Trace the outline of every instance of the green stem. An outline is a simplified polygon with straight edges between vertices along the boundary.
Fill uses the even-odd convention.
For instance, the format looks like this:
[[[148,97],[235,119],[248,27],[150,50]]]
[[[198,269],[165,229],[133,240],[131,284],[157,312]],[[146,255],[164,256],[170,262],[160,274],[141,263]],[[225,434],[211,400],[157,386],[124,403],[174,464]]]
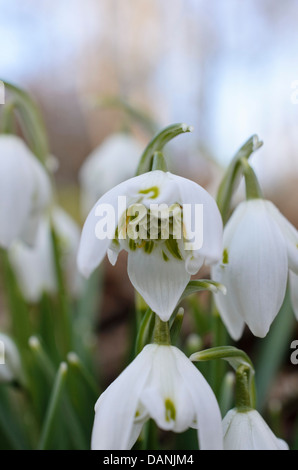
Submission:
[[[245,180],[246,190],[246,197],[248,200],[253,199],[259,199],[263,197],[261,189],[258,180],[254,171],[248,162],[244,157],[240,161],[242,167]]]
[[[167,170],[167,166],[163,153],[159,151],[157,151],[153,154],[152,171],[159,170],[166,172]]]
[[[171,343],[170,335],[169,324],[168,322],[163,322],[159,317],[159,316],[155,314],[155,323],[153,337],[153,341],[155,344],[162,345],[170,345]]]
[[[60,342],[61,352],[66,355],[72,348],[72,338],[70,316],[70,307],[67,292],[65,285],[65,281],[63,272],[61,264],[61,253],[58,238],[55,231],[52,226],[51,233],[53,250],[55,267],[57,284],[58,286],[58,296],[60,312],[59,313],[60,323],[61,321],[60,328],[56,330],[60,332]]]
[[[61,400],[62,394],[64,389],[67,373],[68,368],[66,363],[62,362],[59,367],[55,380],[51,395],[47,412],[41,435],[40,441],[38,447],[39,450],[44,450],[49,448],[54,425],[57,414]]]
[[[251,390],[250,379],[250,371],[248,367],[244,365],[240,365],[236,371],[236,376],[235,399],[236,407],[240,412],[241,410],[245,411],[252,408]]]
[[[151,171],[153,159],[155,152],[159,152],[163,150],[164,146],[171,140],[180,134],[188,132],[192,132],[192,127],[189,126],[183,123],[175,124],[169,126],[164,129],[159,133],[151,140],[146,148],[143,153],[136,174],[139,175]]]
[[[79,374],[91,392],[95,400],[97,400],[98,396],[100,395],[100,391],[99,388],[94,380],[92,375],[91,374],[84,365],[76,353],[72,352],[71,352],[67,355],[67,359],[70,367],[74,368]]]

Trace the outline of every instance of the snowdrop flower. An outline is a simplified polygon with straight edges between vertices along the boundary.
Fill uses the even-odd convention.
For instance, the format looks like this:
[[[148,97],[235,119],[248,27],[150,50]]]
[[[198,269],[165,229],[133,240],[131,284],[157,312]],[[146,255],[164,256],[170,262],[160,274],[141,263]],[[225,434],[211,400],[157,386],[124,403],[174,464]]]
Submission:
[[[12,339],[8,336],[0,332],[0,383],[8,383],[22,379],[22,373],[21,362],[19,352],[15,344]]]
[[[55,271],[54,258],[51,234],[51,224],[49,215],[44,215],[39,226],[36,242],[34,247],[29,247],[21,242],[15,242],[11,247],[9,251],[9,257],[23,295],[26,300],[30,302],[38,302],[44,292],[51,294],[57,293],[57,283]],[[76,258],[80,237],[80,231],[78,226],[66,212],[57,206],[52,209],[51,214],[52,222],[60,244],[62,255],[62,265],[69,291],[72,296],[77,296],[80,292],[82,285],[82,278],[77,269],[76,262]]]
[[[289,275],[289,279],[290,293],[291,301],[294,312],[297,319],[298,321],[298,275],[291,271],[290,271]]]
[[[198,437],[201,449],[222,449],[222,426],[219,408],[212,390],[200,372],[180,350],[173,346],[151,344],[146,346],[134,360],[106,390],[99,398],[96,404],[91,446],[93,450],[123,450],[130,449],[136,441],[141,431],[143,424],[151,417],[161,429],[182,432],[191,427],[198,428]]]
[[[51,189],[49,179],[43,167],[21,139],[12,135],[0,135],[0,246],[7,249],[15,239],[21,239],[27,243],[33,244],[38,226],[40,214],[49,203],[51,196]]]
[[[237,207],[227,224],[224,231],[224,248],[221,262],[212,268],[212,278],[226,286],[227,290],[226,297],[219,293],[215,298],[216,305],[225,324],[232,338],[237,341],[241,336],[246,323],[255,336],[265,337],[282,304],[285,294],[289,269],[298,273],[298,232],[270,201],[261,199],[252,199],[243,202]]]
[[[83,228],[78,256],[78,265],[81,272],[87,277],[99,265],[107,251],[110,263],[115,264],[119,253],[124,248],[128,253],[128,275],[134,286],[154,312],[158,314],[163,321],[167,321],[171,315],[192,274],[196,274],[203,264],[210,265],[220,259],[222,248],[222,220],[215,201],[204,189],[194,182],[167,172],[156,170],[130,179],[113,188],[100,199],[89,214]],[[113,217],[100,219],[99,216],[112,207]],[[103,229],[108,226],[109,237],[105,235]],[[126,204],[122,205],[123,196]]]
[[[246,411],[240,411],[236,409],[232,409],[227,414],[223,420],[224,446],[224,450],[289,450],[288,446],[286,442],[276,437],[261,416],[256,410],[250,409]]]
[[[97,200],[106,192],[118,184],[133,176],[136,171],[139,159],[142,153],[142,148],[135,138],[125,133],[117,133],[108,137],[97,147],[92,152],[83,163],[79,173],[79,180],[82,191],[82,198],[81,203],[82,209],[82,213],[86,216]]]

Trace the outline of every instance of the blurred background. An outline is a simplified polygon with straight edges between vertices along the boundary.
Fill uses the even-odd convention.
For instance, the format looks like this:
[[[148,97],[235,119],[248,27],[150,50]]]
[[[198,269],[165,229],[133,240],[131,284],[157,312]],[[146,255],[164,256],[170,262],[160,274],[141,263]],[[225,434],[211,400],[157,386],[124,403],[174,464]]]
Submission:
[[[253,134],[258,134],[264,145],[251,160],[266,194],[294,224],[298,228],[298,30],[298,3],[291,0],[252,0],[248,2],[204,0],[93,0],[29,0],[25,2],[0,0],[1,12],[0,77],[28,91],[40,106],[47,127],[51,152],[59,162],[56,177],[62,203],[82,223],[79,207],[78,182],[79,171],[90,152],[108,136],[121,130],[130,130],[144,147],[153,135],[154,131],[175,122],[184,122],[194,126],[194,133],[177,137],[168,149],[170,164],[176,171],[197,181],[214,194],[223,171],[239,147]],[[119,360],[125,353],[127,346],[124,340],[128,330],[126,319],[133,306],[133,291],[126,275],[125,262],[123,257],[115,268],[105,265],[104,293],[98,326],[100,341],[100,361],[108,382],[121,368]],[[288,397],[297,405],[297,368],[289,364],[289,350],[284,352],[283,380],[276,380],[272,400]],[[135,118],[110,97],[115,97],[146,117],[143,122]],[[244,337],[244,346],[251,347],[252,337]],[[287,417],[292,420],[293,404]],[[293,339],[298,336],[293,323]]]

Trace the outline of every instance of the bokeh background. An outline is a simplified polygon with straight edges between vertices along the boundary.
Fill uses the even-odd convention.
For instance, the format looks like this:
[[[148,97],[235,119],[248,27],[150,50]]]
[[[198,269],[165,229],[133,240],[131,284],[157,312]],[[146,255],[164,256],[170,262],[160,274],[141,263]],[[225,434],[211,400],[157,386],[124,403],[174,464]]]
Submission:
[[[194,133],[178,137],[169,147],[170,161],[176,171],[195,180],[214,193],[223,171],[238,148],[251,134],[258,134],[264,145],[251,160],[266,194],[298,228],[298,3],[292,0],[253,0],[242,2],[235,0],[58,0],[0,1],[0,77],[30,92],[41,109],[47,128],[51,151],[59,163],[56,176],[62,204],[80,221],[78,177],[79,169],[91,151],[113,132],[128,128],[145,146],[153,134],[151,130],[107,98],[116,97],[146,115],[159,129],[175,122],[184,122],[194,126]],[[122,369],[119,360],[127,352],[128,316],[133,307],[134,295],[126,274],[124,258],[115,269],[105,265],[103,297],[98,322],[100,361],[107,383]],[[283,370],[275,381],[271,398],[277,403],[286,397],[291,403],[288,419],[292,427],[293,407],[297,410],[298,383],[296,367],[289,364],[290,347],[284,353]],[[243,345],[251,347],[251,336],[246,336]],[[293,339],[298,337],[298,333],[293,324]]]

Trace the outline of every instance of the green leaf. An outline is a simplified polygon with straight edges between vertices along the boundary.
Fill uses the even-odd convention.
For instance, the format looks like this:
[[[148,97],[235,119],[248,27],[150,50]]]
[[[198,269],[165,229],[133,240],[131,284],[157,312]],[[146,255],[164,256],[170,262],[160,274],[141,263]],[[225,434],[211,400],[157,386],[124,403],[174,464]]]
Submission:
[[[289,354],[289,347],[292,335],[295,328],[295,319],[291,303],[289,289],[287,289],[284,301],[282,306],[266,337],[258,341],[255,364],[257,373],[256,376],[256,382],[258,401],[258,408],[261,412],[265,406],[270,388],[278,371],[282,364],[287,354]]]
[[[57,417],[58,412],[60,408],[62,399],[62,395],[65,385],[66,378],[68,367],[66,363],[62,362],[60,365],[56,375],[45,419],[41,434],[40,441],[38,447],[39,450],[45,450],[51,448],[51,439],[53,431],[53,426]]]

